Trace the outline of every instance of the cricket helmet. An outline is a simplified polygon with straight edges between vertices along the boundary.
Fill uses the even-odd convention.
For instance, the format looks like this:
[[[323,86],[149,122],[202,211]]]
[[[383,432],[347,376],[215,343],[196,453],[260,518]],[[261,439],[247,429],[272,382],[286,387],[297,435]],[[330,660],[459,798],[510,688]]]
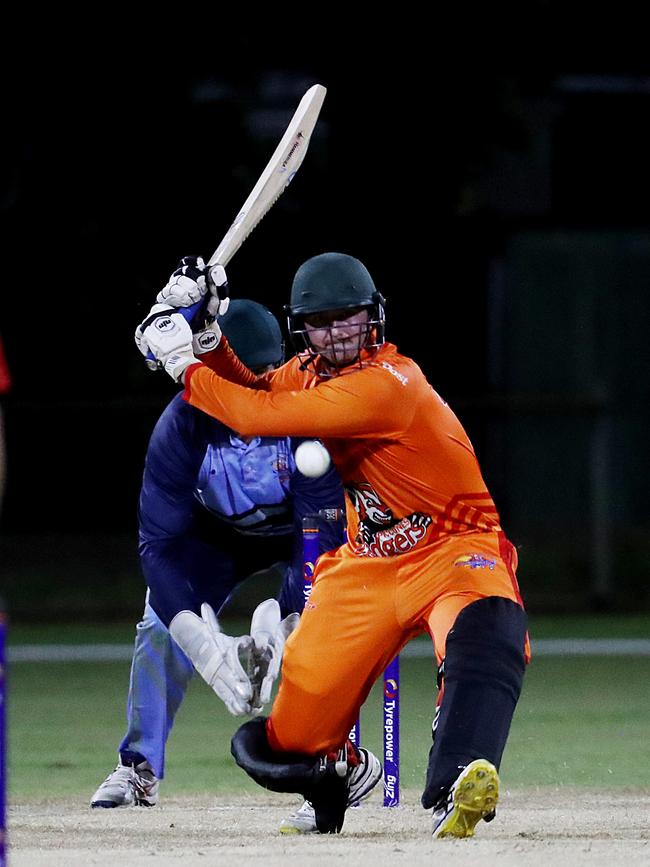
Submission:
[[[277,367],[284,361],[284,343],[279,323],[273,314],[263,305],[249,299],[235,299],[230,302],[227,312],[217,319],[221,328],[234,352],[245,365],[254,371]]]
[[[369,315],[360,349],[376,347],[384,342],[384,298],[378,291],[368,270],[358,259],[343,253],[329,252],[312,257],[301,265],[294,278],[289,305],[286,306],[289,332],[299,355],[306,354],[313,358],[315,354],[304,326],[304,319],[312,314],[334,311],[355,310],[359,308],[369,309]]]

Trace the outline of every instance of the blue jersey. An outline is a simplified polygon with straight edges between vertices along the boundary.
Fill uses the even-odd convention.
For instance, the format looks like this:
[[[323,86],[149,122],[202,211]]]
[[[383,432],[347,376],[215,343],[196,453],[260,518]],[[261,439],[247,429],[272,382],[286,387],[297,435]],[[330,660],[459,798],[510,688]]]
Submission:
[[[156,424],[148,447],[139,504],[139,547],[142,569],[150,591],[150,604],[166,625],[180,609],[199,611],[202,602],[207,601],[218,609],[241,578],[279,559],[290,561],[280,601],[285,612],[302,609],[303,593],[302,518],[323,509],[343,508],[343,491],[334,468],[318,479],[307,479],[295,467],[294,450],[303,439],[283,437],[256,437],[247,443],[217,420],[188,405],[179,394],[169,403]],[[336,547],[342,543],[342,525],[321,521],[321,551]],[[284,549],[286,556],[276,554]]]

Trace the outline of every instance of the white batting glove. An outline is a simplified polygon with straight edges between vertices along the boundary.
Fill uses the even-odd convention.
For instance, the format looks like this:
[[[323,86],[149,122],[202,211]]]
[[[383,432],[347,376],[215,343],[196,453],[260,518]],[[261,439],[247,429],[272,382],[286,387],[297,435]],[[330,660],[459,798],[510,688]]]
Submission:
[[[175,307],[187,307],[195,303],[205,296],[208,291],[210,296],[207,305],[207,313],[213,317],[226,314],[229,304],[229,297],[228,283],[225,271],[222,265],[215,265],[209,271],[202,257],[186,256],[181,259],[177,268],[172,274],[167,284],[157,295],[156,301]]]
[[[162,304],[155,304],[147,317],[135,330],[135,342],[140,352],[147,358],[150,353],[173,379],[178,382],[187,368],[197,360],[193,353],[193,337],[191,329],[185,318],[172,307]]]
[[[215,265],[210,269],[207,282],[209,287],[210,295],[207,306],[208,315],[215,317],[223,315],[227,312],[230,303],[228,283],[224,267],[220,265]]]
[[[167,304],[174,307],[186,307],[200,300],[208,292],[207,279],[207,268],[204,261],[201,257],[187,256],[181,259],[177,268],[170,277],[168,282],[158,294],[156,298],[157,303]]]
[[[190,659],[199,673],[224,703],[232,715],[239,716],[251,713],[251,700],[253,691],[249,678],[240,661],[240,654],[249,653],[252,642],[250,636],[231,637],[222,633],[213,609],[205,602],[201,607],[201,618],[189,610],[180,611],[173,619],[169,627],[169,631],[172,637]]]
[[[219,344],[222,335],[222,331],[216,319],[208,325],[202,330],[193,334],[193,351],[195,356],[199,356],[215,349]]]
[[[253,614],[251,622],[251,637],[253,641],[250,651],[248,666],[252,691],[251,705],[253,715],[261,713],[265,704],[270,700],[273,685],[279,674],[285,644],[288,637],[298,625],[299,617],[297,613],[291,614],[283,620],[280,619],[280,607],[276,599],[268,599],[258,605]]]

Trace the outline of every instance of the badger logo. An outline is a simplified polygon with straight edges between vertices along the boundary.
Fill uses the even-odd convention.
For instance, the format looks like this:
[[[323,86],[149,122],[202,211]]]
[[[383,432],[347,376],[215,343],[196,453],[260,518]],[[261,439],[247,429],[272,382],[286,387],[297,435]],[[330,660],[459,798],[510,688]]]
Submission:
[[[432,522],[431,516],[421,513],[415,513],[403,518],[396,518],[390,508],[383,503],[380,496],[368,482],[362,482],[346,487],[346,491],[357,513],[359,520],[359,529],[355,541],[356,553],[363,556],[392,556],[401,554],[413,548],[425,537],[427,529]]]

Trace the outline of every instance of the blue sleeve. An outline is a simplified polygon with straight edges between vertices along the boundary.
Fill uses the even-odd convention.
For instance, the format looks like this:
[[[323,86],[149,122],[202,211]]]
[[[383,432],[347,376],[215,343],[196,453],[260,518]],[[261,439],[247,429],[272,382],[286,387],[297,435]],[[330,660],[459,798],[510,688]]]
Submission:
[[[307,516],[316,514],[322,509],[335,509],[344,510],[344,491],[337,472],[333,466],[320,478],[306,478],[296,468],[291,478],[291,490],[293,502],[294,543],[292,560],[281,589],[279,600],[284,616],[293,611],[301,612],[304,606],[303,549],[302,518]],[[344,541],[344,520],[330,521],[322,519],[319,522],[319,545],[321,553],[339,547]],[[304,440],[295,438],[292,442],[292,451]]]
[[[139,503],[139,550],[141,567],[150,592],[150,603],[166,626],[178,611],[185,609],[199,611],[202,600],[197,599],[191,584],[192,564],[196,560],[188,532],[193,520],[195,486],[208,441],[208,418],[185,402],[178,394],[164,410],[155,427],[148,446]]]

